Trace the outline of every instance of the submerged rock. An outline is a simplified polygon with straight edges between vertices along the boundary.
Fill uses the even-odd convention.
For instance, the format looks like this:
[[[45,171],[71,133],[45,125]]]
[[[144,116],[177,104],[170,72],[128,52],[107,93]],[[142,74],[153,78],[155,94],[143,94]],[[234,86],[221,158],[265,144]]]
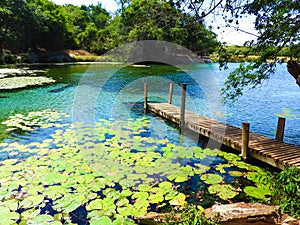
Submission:
[[[54,89],[53,89],[48,92],[55,93],[61,92],[68,88],[73,87],[73,84],[69,84],[65,85],[61,87]]]

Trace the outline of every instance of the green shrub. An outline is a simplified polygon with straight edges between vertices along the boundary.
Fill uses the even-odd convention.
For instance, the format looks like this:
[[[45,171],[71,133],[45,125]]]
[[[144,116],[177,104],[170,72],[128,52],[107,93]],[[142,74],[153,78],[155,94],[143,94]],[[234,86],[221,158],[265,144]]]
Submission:
[[[274,177],[273,187],[272,198],[274,204],[280,204],[281,210],[285,213],[289,214],[291,216],[298,218],[300,218],[300,169],[295,166],[291,166],[293,167],[288,167]]]
[[[218,225],[219,219],[217,214],[215,218],[206,218],[203,212],[203,209],[198,209],[197,206],[193,205],[189,205],[177,210],[173,209],[170,217],[168,217],[166,222],[164,223],[167,225]]]
[[[16,55],[10,54],[5,54],[4,57],[4,62],[7,64],[15,64],[20,62],[20,61]]]

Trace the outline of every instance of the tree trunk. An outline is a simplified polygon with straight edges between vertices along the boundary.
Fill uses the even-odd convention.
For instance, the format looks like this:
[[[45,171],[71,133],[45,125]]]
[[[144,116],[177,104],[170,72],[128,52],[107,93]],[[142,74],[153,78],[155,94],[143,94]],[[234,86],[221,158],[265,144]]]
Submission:
[[[0,39],[0,64],[3,64],[4,62],[4,56],[2,46],[2,42]]]
[[[287,69],[289,73],[293,76],[296,81],[296,82],[300,88],[300,66],[297,62],[293,60],[289,60],[287,64]]]

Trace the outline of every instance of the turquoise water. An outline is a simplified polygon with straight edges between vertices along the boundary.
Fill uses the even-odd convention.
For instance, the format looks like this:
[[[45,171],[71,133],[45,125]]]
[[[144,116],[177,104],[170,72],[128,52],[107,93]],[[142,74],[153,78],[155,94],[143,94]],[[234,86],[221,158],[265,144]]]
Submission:
[[[300,90],[286,70],[285,64],[279,66],[276,72],[270,79],[254,90],[246,90],[245,93],[233,107],[224,106],[221,102],[220,89],[228,73],[238,65],[230,63],[228,71],[220,71],[217,64],[206,64],[177,68],[169,66],[154,65],[149,67],[124,67],[113,65],[76,65],[42,68],[47,71],[46,75],[55,79],[57,83],[53,85],[10,92],[2,92],[1,95],[7,98],[0,98],[0,121],[4,121],[11,115],[18,113],[26,114],[31,111],[50,109],[62,111],[73,115],[73,121],[95,122],[101,118],[115,118],[123,120],[142,116],[143,89],[144,83],[148,83],[149,101],[167,102],[169,82],[175,83],[174,90],[173,104],[180,106],[181,92],[180,84],[187,83],[187,109],[206,116],[212,117],[230,124],[240,127],[243,121],[251,123],[251,131],[259,133],[269,137],[275,137],[277,119],[279,115],[287,118],[284,142],[300,145],[299,135],[300,131],[300,107],[298,99],[300,99]],[[165,130],[173,129],[151,116],[152,123],[158,126],[155,130],[161,130],[161,136],[165,134]],[[177,130],[167,134],[171,136],[178,136]]]
[[[124,67],[113,65],[76,65],[42,68],[46,71],[45,75],[56,80],[56,84],[36,88],[0,93],[0,122],[7,120],[10,116],[48,109],[60,111],[72,115],[48,128],[38,128],[30,132],[7,132],[5,126],[0,127],[0,160],[9,164],[1,163],[2,174],[8,176],[6,185],[11,186],[10,182],[15,183],[18,191],[23,187],[28,190],[37,185],[43,189],[49,185],[49,180],[43,179],[45,174],[51,180],[57,176],[69,174],[65,180],[58,180],[60,186],[66,185],[66,196],[71,197],[77,194],[83,195],[80,182],[73,180],[78,169],[84,185],[89,185],[85,179],[92,181],[90,171],[83,166],[81,159],[104,177],[112,181],[117,191],[130,187],[132,191],[136,191],[136,185],[149,183],[155,191],[159,182],[166,181],[172,182],[172,189],[183,193],[188,202],[199,204],[204,207],[209,207],[216,202],[223,203],[242,201],[248,202],[254,199],[267,200],[270,193],[267,183],[262,188],[260,181],[270,177],[269,173],[265,173],[261,168],[236,160],[237,155],[197,148],[197,137],[181,135],[176,127],[160,118],[150,114],[145,115],[143,109],[144,84],[148,83],[149,93],[149,101],[158,102],[167,102],[169,83],[174,82],[173,104],[180,106],[182,82],[187,84],[187,109],[237,126],[243,121],[250,122],[252,131],[271,137],[275,135],[277,115],[284,116],[288,118],[284,141],[300,146],[299,133],[300,105],[296,103],[300,96],[300,92],[292,77],[285,70],[285,66],[281,65],[274,76],[257,89],[249,91],[231,108],[222,104],[220,90],[228,72],[220,71],[215,63],[176,68],[169,66],[154,65],[145,67]],[[95,199],[109,194],[111,184],[90,199],[70,210],[70,219],[76,224],[88,224],[88,211],[85,206]],[[41,208],[41,215],[48,211],[52,217],[64,209],[56,209],[59,199],[53,199]],[[153,211],[165,210],[152,203],[145,209]],[[10,161],[18,168],[12,177],[10,171]],[[206,175],[215,176],[219,181],[207,181]],[[9,199],[12,191],[1,184]],[[76,129],[71,122],[85,122]],[[31,181],[32,174],[43,181]],[[230,63],[230,70],[238,65]],[[258,192],[262,192],[262,196],[252,195]],[[86,195],[90,194],[89,189],[85,189]],[[131,205],[136,204],[129,198]],[[57,187],[56,182],[51,185]],[[105,126],[99,126],[102,122]],[[11,180],[15,176],[20,176]]]

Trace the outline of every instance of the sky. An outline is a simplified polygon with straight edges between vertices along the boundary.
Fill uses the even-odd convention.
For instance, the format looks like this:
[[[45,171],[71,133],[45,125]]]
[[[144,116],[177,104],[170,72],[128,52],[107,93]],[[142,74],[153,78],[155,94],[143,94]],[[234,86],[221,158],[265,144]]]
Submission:
[[[220,42],[225,42],[229,45],[243,45],[247,41],[253,40],[255,37],[252,35],[247,34],[243,32],[238,31],[234,28],[225,27],[225,24],[222,23],[222,18],[218,19],[219,18],[208,18],[206,24],[208,25],[212,25],[212,29],[217,35]],[[102,7],[113,14],[117,10],[118,6],[114,0],[52,0],[54,3],[62,5],[67,4],[71,4],[80,6],[81,5],[91,5],[91,4],[95,5],[101,3]],[[240,28],[250,33],[257,33],[254,28],[254,17],[249,17],[240,21]],[[217,29],[218,26],[221,29]]]

